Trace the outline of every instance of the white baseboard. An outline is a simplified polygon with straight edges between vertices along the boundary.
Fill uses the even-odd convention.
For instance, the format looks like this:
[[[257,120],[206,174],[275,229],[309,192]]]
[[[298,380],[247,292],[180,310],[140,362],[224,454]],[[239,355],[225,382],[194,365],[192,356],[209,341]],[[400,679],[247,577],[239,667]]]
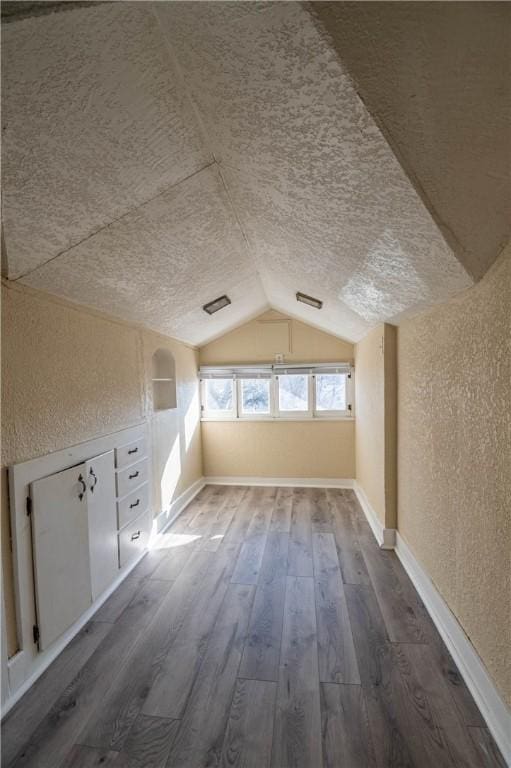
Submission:
[[[357,481],[353,481],[353,488],[367,520],[372,530],[378,544],[382,549],[391,550],[395,548],[396,534],[396,530],[392,528],[385,528],[379,519],[375,511],[369,502],[365,493]]]
[[[261,486],[324,488],[353,488],[353,480],[341,478],[314,478],[292,477],[268,477],[246,476],[207,476],[204,478],[205,484],[220,485]]]
[[[164,532],[176,519],[205,486],[206,482],[205,478],[201,477],[190,486],[178,497],[172,501],[169,509],[161,512],[154,518],[152,531],[149,544],[149,548],[156,548],[158,544],[159,538]]]
[[[496,688],[482,661],[459,623],[423,568],[401,536],[397,533],[395,551],[407,573],[424,603],[427,610],[453,658],[491,733],[508,764],[511,765],[511,713]]]

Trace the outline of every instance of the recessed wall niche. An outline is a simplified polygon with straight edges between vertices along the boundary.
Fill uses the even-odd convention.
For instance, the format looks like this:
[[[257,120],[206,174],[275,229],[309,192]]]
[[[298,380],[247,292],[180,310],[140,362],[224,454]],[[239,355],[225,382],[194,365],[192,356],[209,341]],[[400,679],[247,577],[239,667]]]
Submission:
[[[177,408],[176,386],[175,365],[174,355],[167,349],[159,348],[154,353],[152,357],[152,377],[153,399],[153,407],[155,411],[159,411]]]

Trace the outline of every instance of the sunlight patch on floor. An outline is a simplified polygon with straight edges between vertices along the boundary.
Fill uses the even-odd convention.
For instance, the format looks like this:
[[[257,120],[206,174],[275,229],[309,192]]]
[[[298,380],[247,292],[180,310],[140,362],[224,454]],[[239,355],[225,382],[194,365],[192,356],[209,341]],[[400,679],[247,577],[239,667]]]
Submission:
[[[170,549],[189,545],[202,537],[199,535],[183,534],[173,533],[163,534],[154,547],[154,549]]]

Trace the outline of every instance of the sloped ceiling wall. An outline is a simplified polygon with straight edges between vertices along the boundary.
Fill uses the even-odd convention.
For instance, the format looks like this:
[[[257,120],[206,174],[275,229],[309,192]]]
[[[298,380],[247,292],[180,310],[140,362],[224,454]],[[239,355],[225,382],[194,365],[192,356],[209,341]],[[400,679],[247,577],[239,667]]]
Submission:
[[[393,321],[443,300],[472,284],[473,280],[447,244],[414,187],[358,95],[334,48],[307,8],[295,3],[117,3],[100,4],[9,21],[3,28],[3,153],[4,187],[3,217],[8,277],[106,311],[199,345],[271,306],[354,342],[380,321]],[[200,306],[226,292],[233,304],[210,319]],[[324,300],[321,312],[295,302],[297,289]]]
[[[396,152],[406,171],[457,257],[474,279],[480,279],[509,240],[511,227],[511,3],[502,2],[313,2],[309,7],[318,19],[370,112]]]

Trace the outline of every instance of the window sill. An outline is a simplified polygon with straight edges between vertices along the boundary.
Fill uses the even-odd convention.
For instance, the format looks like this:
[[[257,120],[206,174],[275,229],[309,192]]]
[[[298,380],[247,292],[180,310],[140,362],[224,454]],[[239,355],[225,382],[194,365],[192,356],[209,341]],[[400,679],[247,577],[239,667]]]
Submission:
[[[201,422],[237,422],[241,423],[248,422],[272,422],[279,423],[298,422],[319,423],[330,422],[355,421],[355,416],[345,416],[333,417],[329,416],[321,417],[308,417],[300,416],[298,417],[243,417],[239,418],[233,417],[201,417]]]

